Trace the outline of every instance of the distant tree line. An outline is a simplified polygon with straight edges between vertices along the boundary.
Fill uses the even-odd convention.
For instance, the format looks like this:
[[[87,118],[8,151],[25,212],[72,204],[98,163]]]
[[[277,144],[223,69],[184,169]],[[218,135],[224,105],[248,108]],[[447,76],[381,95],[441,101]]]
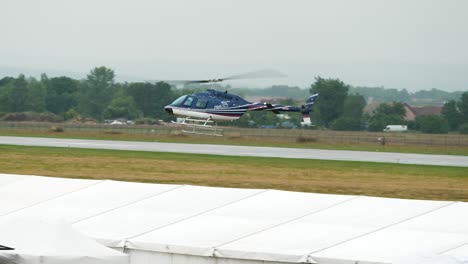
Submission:
[[[85,80],[78,80],[63,76],[50,78],[43,73],[39,80],[31,77],[27,78],[23,75],[16,77],[6,77],[0,80],[0,116],[9,113],[20,112],[51,113],[64,120],[80,116],[97,120],[120,118],[131,119],[146,118],[163,119],[168,118],[162,107],[181,95],[184,91],[172,88],[169,84],[163,82],[155,83],[116,83],[114,71],[105,67],[97,67],[92,69]]]
[[[40,116],[35,119],[54,121],[91,118],[98,121],[109,119],[128,119],[149,122],[160,119],[167,120],[173,118],[164,112],[163,107],[182,95],[213,88],[218,89],[230,89],[229,92],[238,93],[243,96],[250,94],[250,89],[232,89],[228,86],[212,85],[190,85],[178,90],[165,82],[153,83],[142,82],[126,83],[116,83],[114,70],[102,66],[92,69],[85,79],[78,80],[63,76],[49,78],[45,73],[38,79],[22,75],[0,79],[0,117],[4,119],[12,113],[34,113]],[[437,90],[423,91],[410,94],[405,90],[400,91],[393,89],[352,87],[337,79],[328,79],[317,77],[308,92],[297,87],[274,86],[259,93],[266,96],[289,97],[275,102],[286,105],[300,105],[310,93],[319,92],[319,96],[313,109],[312,118],[317,127],[338,130],[359,130],[382,131],[385,126],[391,124],[407,124],[410,128],[429,133],[445,133],[449,131],[458,131],[468,134],[468,92],[449,93]],[[248,112],[239,120],[224,124],[247,127],[297,127],[302,120],[301,114],[288,114],[285,118],[268,111]],[[407,100],[408,96],[424,98],[435,96],[436,100],[452,96],[454,99],[448,100],[443,107],[442,116],[420,116],[413,122],[404,121],[405,110],[402,103]],[[367,99],[363,94],[379,99],[379,94],[386,94],[385,98],[392,98],[393,102],[381,104],[372,115],[364,114]],[[16,118],[25,114],[16,115],[12,120],[20,120]],[[300,101],[292,98],[300,95]]]
[[[394,88],[372,87],[354,87],[349,84],[348,89],[349,94],[360,94],[367,100],[371,99],[381,102],[405,102],[414,105],[441,105],[450,100],[457,100],[461,98],[462,91],[449,92],[436,89],[416,91],[417,92],[409,92],[405,89],[400,90]],[[309,93],[309,91],[295,86],[279,85],[275,85],[270,87],[262,89],[244,88],[230,88],[229,91],[245,96],[254,96],[258,97],[264,96],[265,98],[280,97],[289,98],[302,101]],[[230,87],[219,86],[222,90]]]
[[[418,116],[415,121],[404,121],[405,111],[403,104],[404,100],[395,98],[394,102],[380,104],[372,114],[364,114],[363,110],[366,105],[366,101],[363,96],[359,94],[355,94],[356,90],[347,85],[338,79],[324,79],[318,76],[310,89],[310,93],[317,92],[320,94],[314,107],[314,116],[318,125],[336,130],[358,130],[381,131],[388,125],[407,125],[411,129],[418,130],[425,133],[446,133],[450,131],[457,131],[468,134],[468,92],[460,93],[460,101],[452,100],[445,103],[443,107],[441,116],[431,115],[426,115]]]

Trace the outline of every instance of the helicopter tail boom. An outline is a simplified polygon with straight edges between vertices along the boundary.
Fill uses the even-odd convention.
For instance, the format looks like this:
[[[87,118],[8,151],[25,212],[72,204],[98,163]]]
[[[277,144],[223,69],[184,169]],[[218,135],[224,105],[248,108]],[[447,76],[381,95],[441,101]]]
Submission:
[[[319,93],[315,93],[312,95],[306,100],[306,104],[302,105],[301,107],[289,106],[266,104],[267,108],[266,110],[271,111],[276,114],[278,114],[282,112],[299,112],[302,114],[303,118],[303,124],[309,125],[311,124],[310,113],[312,110],[312,106],[315,102],[316,99]]]

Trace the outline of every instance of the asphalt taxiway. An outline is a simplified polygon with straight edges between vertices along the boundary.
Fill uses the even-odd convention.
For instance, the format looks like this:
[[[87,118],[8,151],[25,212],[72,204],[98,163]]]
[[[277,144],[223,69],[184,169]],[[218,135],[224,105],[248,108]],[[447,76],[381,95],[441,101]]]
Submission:
[[[100,149],[141,151],[204,154],[235,156],[270,157],[301,159],[334,160],[349,161],[376,162],[410,164],[428,165],[451,166],[468,167],[468,156],[442,155],[379,152],[332,150],[310,149],[244,146],[221,145],[201,144],[168,143],[150,142],[124,141],[99,140],[69,139],[26,137],[18,137],[0,136],[0,144],[7,145],[38,146],[54,147],[77,148]]]

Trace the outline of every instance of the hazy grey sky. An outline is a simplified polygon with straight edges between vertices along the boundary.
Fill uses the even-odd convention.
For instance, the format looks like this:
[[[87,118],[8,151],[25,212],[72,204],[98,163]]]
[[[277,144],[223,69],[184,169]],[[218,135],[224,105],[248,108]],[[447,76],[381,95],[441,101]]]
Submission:
[[[274,68],[287,74],[288,78],[261,82],[265,85],[276,83],[305,86],[313,82],[315,76],[339,78],[352,85],[381,86],[415,90],[420,89],[468,90],[468,1],[462,0],[268,0],[170,0],[166,1],[148,0],[127,1],[109,0],[0,0],[0,35],[0,74],[21,70],[33,73],[40,71],[62,73],[73,73],[83,77],[92,67],[102,65],[112,67],[120,78],[163,79],[184,79],[220,77],[265,68]]]

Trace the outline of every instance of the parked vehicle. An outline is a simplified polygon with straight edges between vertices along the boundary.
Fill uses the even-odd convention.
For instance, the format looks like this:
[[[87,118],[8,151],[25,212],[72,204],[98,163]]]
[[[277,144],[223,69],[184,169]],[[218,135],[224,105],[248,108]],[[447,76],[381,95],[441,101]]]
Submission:
[[[383,132],[403,132],[408,130],[406,125],[388,125],[384,128]]]

